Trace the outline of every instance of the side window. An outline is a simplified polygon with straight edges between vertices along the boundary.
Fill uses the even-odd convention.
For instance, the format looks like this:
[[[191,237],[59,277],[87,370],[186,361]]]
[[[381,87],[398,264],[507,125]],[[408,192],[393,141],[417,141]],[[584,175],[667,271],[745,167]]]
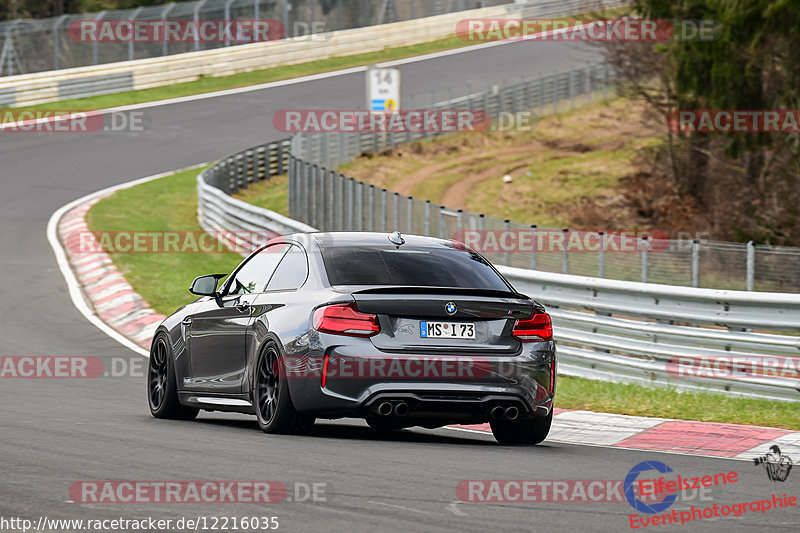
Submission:
[[[291,246],[283,258],[267,286],[267,291],[288,290],[294,290],[300,287],[305,281],[308,275],[308,264],[305,252],[299,246]]]
[[[290,245],[283,243],[267,247],[247,261],[235,275],[234,279],[229,288],[228,294],[247,294],[264,292],[267,284],[287,249]]]

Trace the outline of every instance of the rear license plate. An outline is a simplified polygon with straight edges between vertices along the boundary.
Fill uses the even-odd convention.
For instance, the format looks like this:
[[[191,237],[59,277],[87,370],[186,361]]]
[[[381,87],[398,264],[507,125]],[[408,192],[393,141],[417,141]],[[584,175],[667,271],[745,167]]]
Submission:
[[[475,339],[475,327],[474,323],[442,322],[438,322],[420,321],[420,337],[425,338],[444,338],[467,339]]]

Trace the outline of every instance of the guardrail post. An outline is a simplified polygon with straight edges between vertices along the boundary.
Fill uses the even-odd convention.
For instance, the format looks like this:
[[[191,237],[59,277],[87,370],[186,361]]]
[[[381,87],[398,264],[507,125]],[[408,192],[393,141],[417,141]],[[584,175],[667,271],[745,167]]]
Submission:
[[[586,92],[587,98],[587,102],[589,105],[592,101],[592,84],[591,71],[591,67],[587,67],[585,70],[584,79],[584,84]]]
[[[510,250],[506,249],[504,252],[504,265],[509,266],[510,266]],[[510,220],[505,218],[504,223],[504,229],[506,233],[510,232]],[[503,239],[500,239],[501,243]]]
[[[390,231],[399,231],[399,193],[395,192],[393,198],[393,225]]]
[[[368,231],[372,232],[375,231],[374,216],[374,199],[375,185],[370,184],[369,188],[368,199],[368,221],[367,219],[368,227]]]
[[[276,156],[276,170],[278,176],[284,174],[284,166],[285,148],[283,144],[279,142],[277,144],[275,152]],[[271,165],[268,165],[267,172],[268,176],[271,172]]]
[[[426,200],[424,207],[424,235],[430,236],[431,207],[431,200]]]
[[[642,235],[640,240],[641,256],[641,277],[643,283],[648,283],[648,248],[647,236]]]
[[[321,161],[324,162],[324,166],[328,168],[332,166],[331,162],[330,145],[330,139],[329,134],[321,134],[320,137],[320,141],[322,145],[322,153],[320,157]],[[322,140],[322,135],[325,135],[325,141]]]
[[[755,258],[755,244],[752,240],[747,243],[747,252],[746,275],[746,291],[754,291]]]
[[[199,27],[199,12],[207,0],[200,0],[196,2],[193,11],[193,19],[195,26],[195,28]],[[200,40],[195,37],[194,44],[194,50],[197,51],[200,49]]]
[[[539,77],[538,102],[539,115],[541,116],[543,112],[544,94],[544,78],[540,73]]]
[[[573,77],[574,71],[568,71],[568,94],[570,102],[570,110],[574,109],[574,94]]]
[[[308,215],[309,211],[309,190],[308,185],[310,169],[310,165],[307,161],[303,163],[302,180],[302,196],[303,208],[302,219],[305,223],[309,223]]]
[[[324,229],[331,232],[334,228],[335,222],[335,216],[334,212],[337,207],[334,200],[336,182],[335,177],[335,170],[329,170],[326,174],[327,183],[326,190],[326,200],[327,204],[326,209],[326,225]]]
[[[387,199],[388,191],[384,188],[381,195],[381,231],[385,233],[387,230],[388,215],[387,208]]]
[[[530,225],[531,233],[531,242],[530,267],[531,270],[536,270],[536,264],[537,240],[537,235],[536,233],[537,229],[537,225]]]
[[[354,224],[354,188],[354,178],[350,177],[346,183],[346,200],[347,222],[345,230],[348,231],[352,231]]]
[[[317,176],[319,167],[315,164],[311,167],[311,173],[309,181],[311,200],[311,212],[309,215],[309,224],[314,227],[318,227],[317,212]]]
[[[289,9],[290,9],[288,0],[283,0],[283,18],[284,30],[286,34],[284,38],[292,37],[289,26]]]
[[[558,72],[556,72],[553,79],[553,112],[555,115],[558,111],[559,91]]]
[[[57,70],[60,69],[60,25],[68,15],[60,15],[55,21],[52,28],[53,34],[53,49],[54,53],[53,58],[53,70]]]
[[[364,221],[364,182],[358,180],[357,184],[357,188],[358,192],[357,196],[356,227],[357,231],[363,231]]]
[[[413,228],[413,202],[414,200],[412,196],[408,196],[407,203],[407,215],[408,231],[409,235],[414,233]]]
[[[134,47],[135,39],[132,37],[128,43],[128,60],[130,61],[134,60]],[[133,12],[129,18],[128,21],[133,23],[136,17],[140,12],[143,8],[138,6]]]
[[[478,228],[480,231],[484,231],[485,227],[485,215],[483,214],[479,214],[478,217]]]
[[[699,288],[699,264],[700,242],[698,239],[694,239],[692,245],[692,259],[691,263],[692,279],[692,287]]]
[[[93,39],[92,44],[92,55],[93,65],[98,65],[99,58],[98,57],[98,41]],[[95,17],[93,21],[98,22],[102,20],[106,13],[106,10],[101,10]]]
[[[567,274],[569,273],[569,259],[568,250],[569,234],[570,230],[567,228],[562,229],[562,234],[564,237],[563,241],[562,264],[562,273]]]
[[[166,18],[170,10],[175,6],[175,2],[170,2],[164,9],[161,13],[160,18],[162,22],[166,22]],[[168,44],[167,39],[164,39],[162,46],[162,55],[164,56],[168,55]],[[255,17],[256,19],[259,17]]]
[[[445,217],[444,213],[445,207],[443,206],[439,206],[438,227],[438,236],[440,239],[444,239]]]
[[[604,230],[599,232],[600,240],[600,246],[598,254],[598,278],[605,278],[605,249],[606,247],[605,234]]]
[[[226,26],[230,21],[230,4],[235,0],[226,0],[224,7],[224,19]],[[227,31],[226,33],[224,41],[224,46],[226,47],[230,46],[230,40],[228,36]]]
[[[338,191],[338,201],[336,202],[337,208],[337,223],[336,230],[340,231],[344,229],[345,221],[345,186],[346,188],[345,179],[346,179],[344,175],[338,172],[336,179],[336,191]]]
[[[295,189],[294,182],[295,178],[294,165],[295,165],[294,160],[292,156],[290,156],[288,178],[287,182],[288,204],[289,213],[290,217],[294,217],[296,212],[294,206]]]

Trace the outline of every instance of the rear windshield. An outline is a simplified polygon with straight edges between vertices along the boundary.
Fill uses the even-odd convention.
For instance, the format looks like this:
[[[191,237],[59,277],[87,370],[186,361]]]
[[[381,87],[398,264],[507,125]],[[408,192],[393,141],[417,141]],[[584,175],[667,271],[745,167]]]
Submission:
[[[396,249],[390,246],[347,246],[347,247],[322,248],[322,256],[331,285],[360,285],[421,286],[484,289],[508,291],[509,287],[481,256],[473,252],[461,250],[436,248]]]

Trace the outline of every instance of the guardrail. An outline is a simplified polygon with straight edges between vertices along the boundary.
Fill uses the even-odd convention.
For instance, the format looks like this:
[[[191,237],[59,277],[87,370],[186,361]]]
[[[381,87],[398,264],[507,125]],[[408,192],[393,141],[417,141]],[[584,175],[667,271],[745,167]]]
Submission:
[[[230,238],[234,240],[235,249],[253,250],[258,243],[258,234],[284,234],[316,231],[312,227],[269,210],[263,209],[229,196],[252,183],[285,173],[288,163],[290,140],[284,140],[265,144],[241,152],[219,161],[201,173],[197,178],[198,212],[198,219],[202,228],[210,232],[231,232]]]

